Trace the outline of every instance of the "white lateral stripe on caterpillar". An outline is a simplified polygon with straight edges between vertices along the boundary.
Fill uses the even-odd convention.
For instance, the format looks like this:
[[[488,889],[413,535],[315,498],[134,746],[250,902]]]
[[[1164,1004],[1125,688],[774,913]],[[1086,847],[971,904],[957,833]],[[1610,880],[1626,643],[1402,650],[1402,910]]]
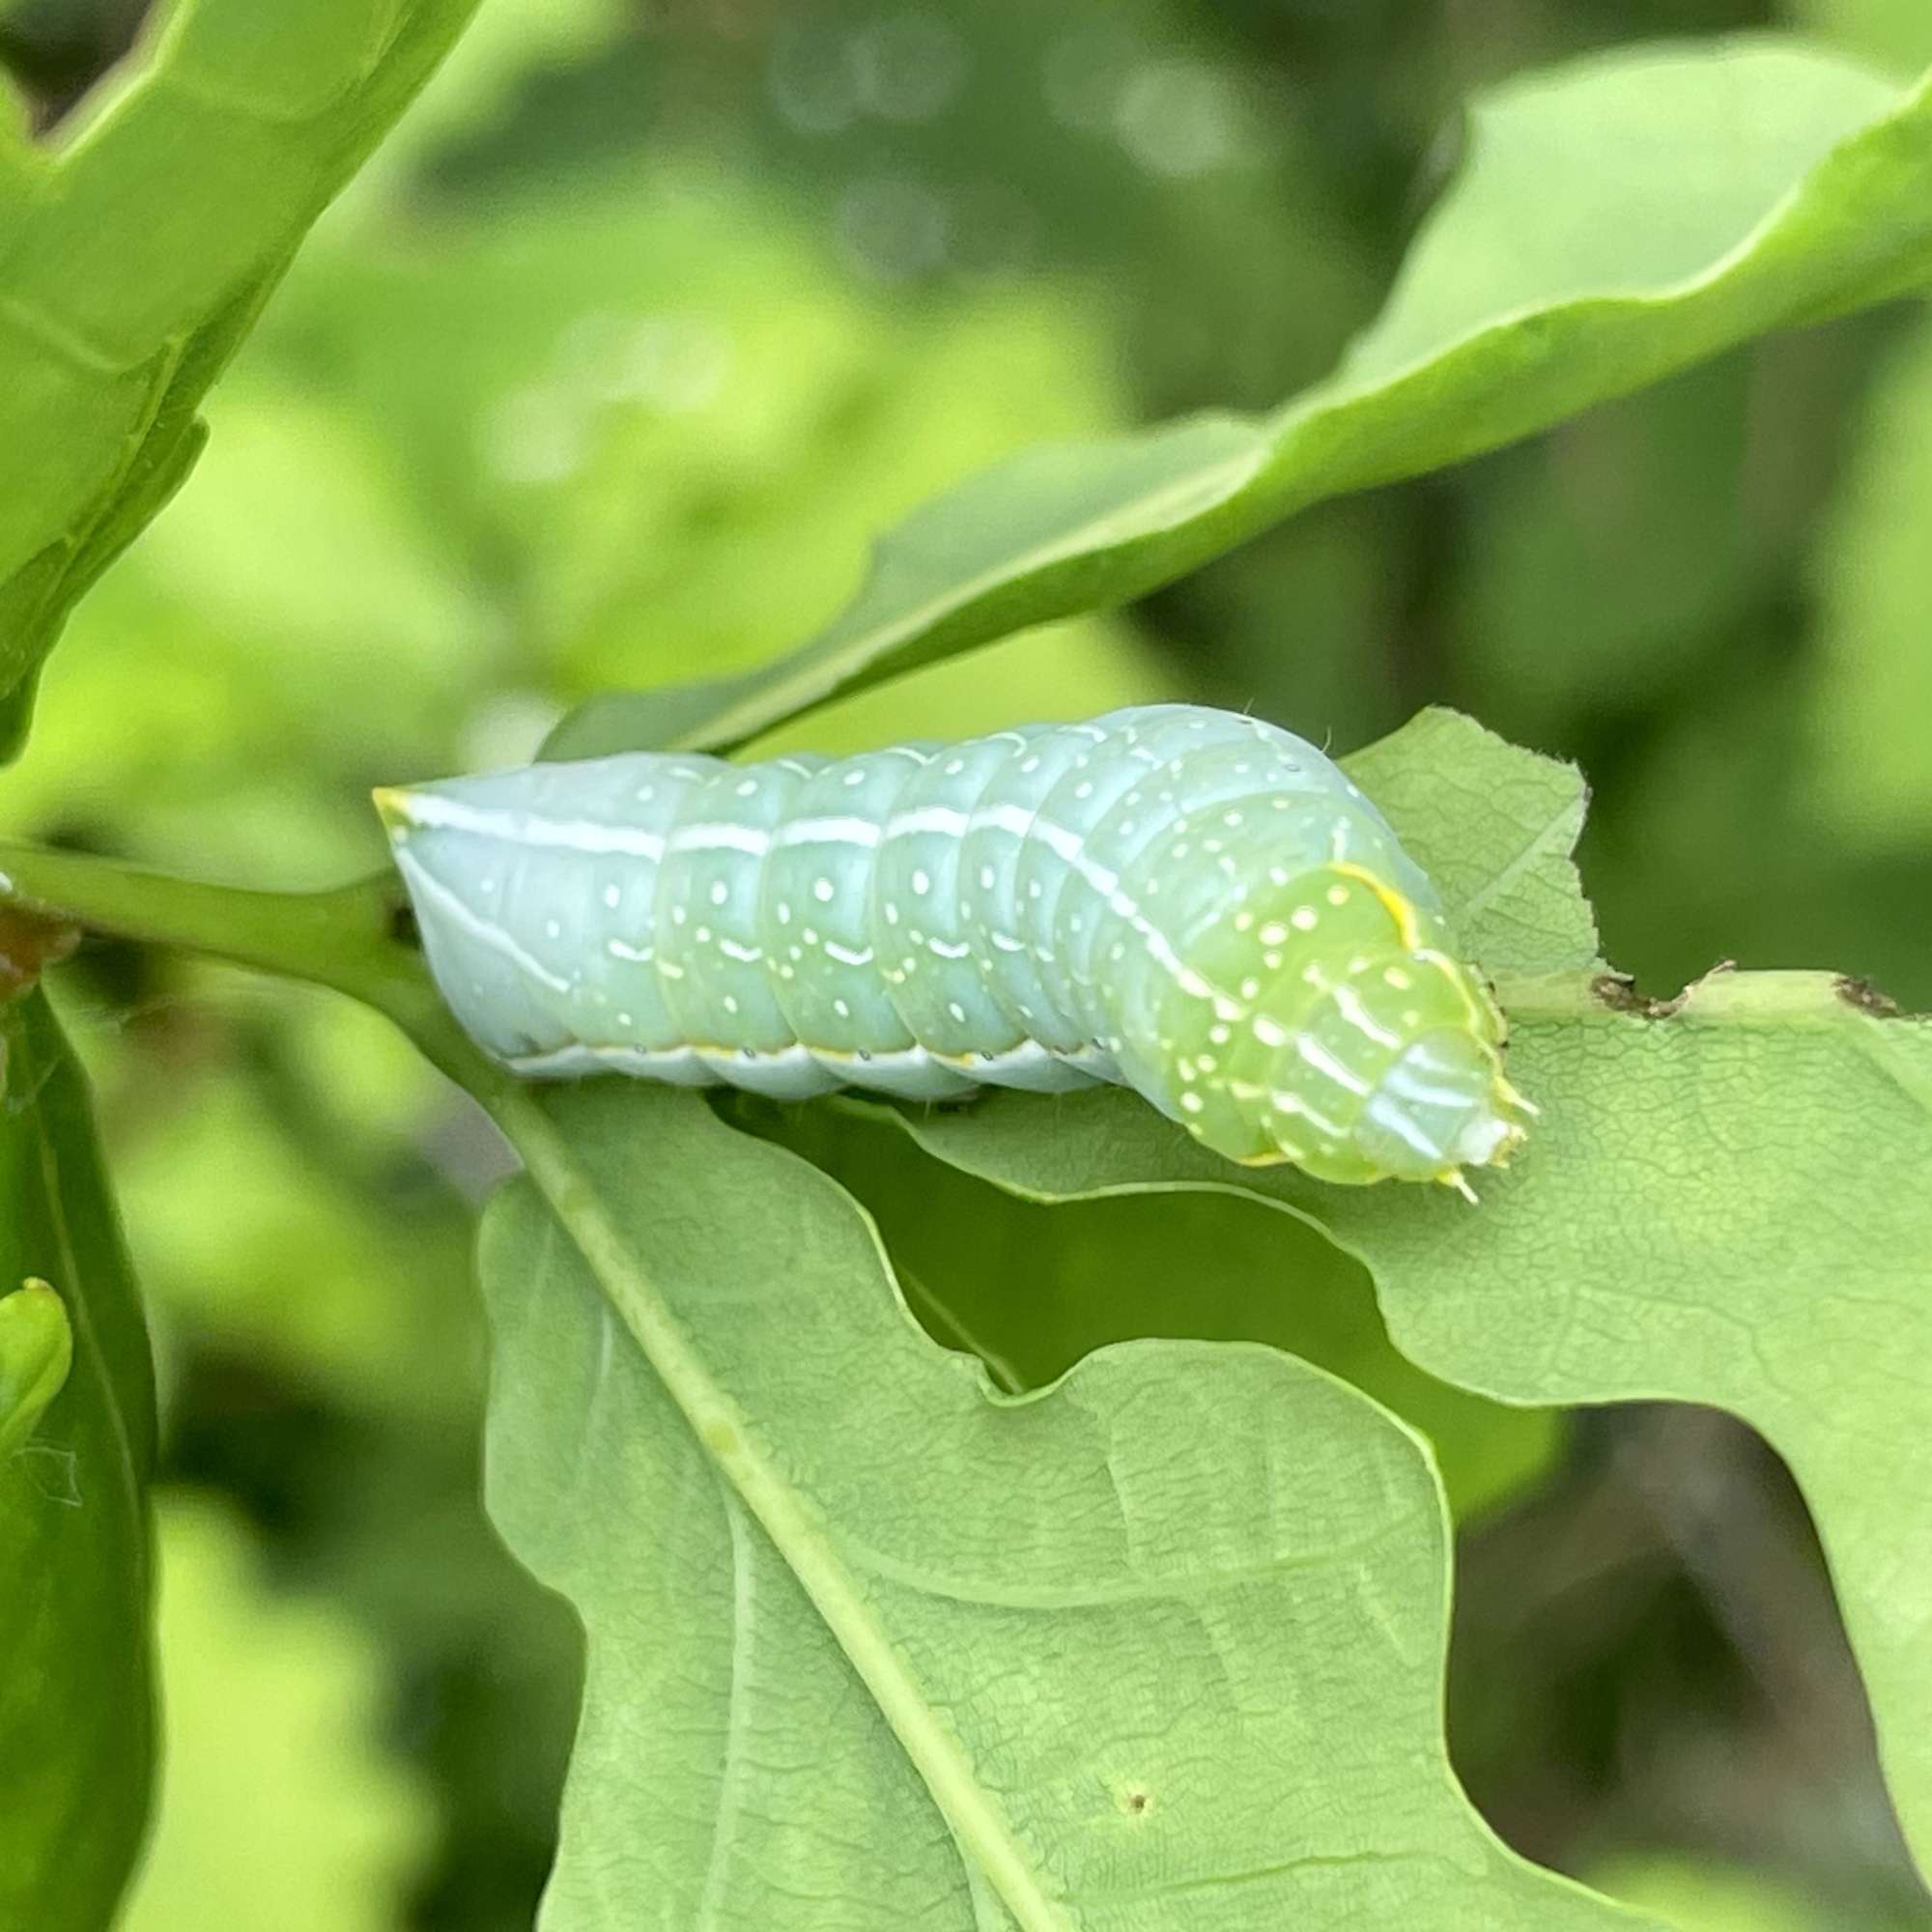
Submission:
[[[837,761],[791,756],[753,766],[645,753],[512,771],[379,795],[437,980],[465,1028],[502,1064],[533,1079],[611,1070],[690,1084],[719,1081],[799,1097],[842,1083],[941,1098],[980,1084],[1059,1089],[1101,1079],[1130,1086],[1209,1147],[1239,1161],[1290,1158],[1323,1179],[1434,1179],[1459,1185],[1461,1165],[1502,1160],[1522,1137],[1527,1108],[1501,1074],[1501,1021],[1481,980],[1456,958],[1433,891],[1374,808],[1314,746],[1253,718],[1186,706],[1153,706],[1068,725],[1031,725],[949,747],[898,746]]]

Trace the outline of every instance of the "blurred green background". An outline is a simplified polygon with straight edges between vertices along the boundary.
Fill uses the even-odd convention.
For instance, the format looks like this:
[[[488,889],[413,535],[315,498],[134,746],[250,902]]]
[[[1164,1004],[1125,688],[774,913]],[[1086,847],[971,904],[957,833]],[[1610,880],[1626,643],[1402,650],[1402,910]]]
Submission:
[[[488,0],[457,59],[317,233],[209,410],[214,440],[186,492],[86,603],[52,663],[28,754],[0,780],[8,830],[264,887],[333,883],[383,863],[369,785],[523,757],[575,697],[753,662],[815,627],[855,584],[870,536],[926,494],[1016,446],[1216,404],[1269,405],[1319,375],[1374,310],[1420,212],[1456,159],[1459,99],[1485,81],[1588,47],[1656,36],[1796,26],[1903,73],[1932,60],[1924,0]],[[501,1552],[475,1500],[485,1341],[467,1270],[470,1211],[503,1170],[496,1144],[378,1020],[328,997],[98,943],[64,976],[66,1012],[92,1068],[161,1353],[166,1432],[162,1641],[172,1746],[156,1844],[128,1925],[495,1931],[527,1925],[545,1871],[580,1670],[575,1623]],[[787,734],[833,748],[1178,696],[1254,709],[1346,751],[1438,700],[1586,768],[1596,795],[1582,860],[1611,959],[1664,991],[1719,961],[1837,967],[1932,1008],[1932,321],[1898,308],[1757,346],[1461,470],[1321,508],[1130,611],[1033,634],[856,701]],[[955,1340],[1010,1251],[1040,1284],[1023,1381],[1134,1325],[1274,1335],[1354,1377],[1435,1435],[1462,1522],[1451,1740],[1471,1794],[1520,1849],[1712,1932],[1927,1925],[1873,1765],[1868,1720],[1802,1506],[1769,1453],[1722,1416],[1662,1406],[1565,1418],[1507,1412],[1441,1388],[1392,1357],[1358,1272],[1255,1209],[1216,1202],[1025,1209],[818,1111],[768,1121],[875,1207],[922,1312]],[[136,0],[9,0],[0,52],[52,123],[135,31]]]

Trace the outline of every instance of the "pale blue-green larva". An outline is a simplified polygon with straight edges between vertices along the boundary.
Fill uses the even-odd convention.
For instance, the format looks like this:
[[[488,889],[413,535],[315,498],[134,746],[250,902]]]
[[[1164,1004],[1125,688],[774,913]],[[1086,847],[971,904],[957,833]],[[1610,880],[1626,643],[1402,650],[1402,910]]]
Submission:
[[[1504,1077],[1502,1019],[1480,976],[1455,956],[1435,891],[1364,794],[1315,747],[1264,722],[1197,706],[1122,709],[1085,724],[1023,726],[953,745],[904,744],[836,760],[799,754],[743,766],[700,755],[631,753],[448,781],[378,794],[435,979],[461,1023],[493,1058],[536,1079],[609,1071],[798,1099],[849,1084],[908,1097],[950,1097],[984,1083],[1050,1092],[1104,1081],[1129,1086],[1211,1150],[1244,1164],[1291,1161],[1325,1181],[1436,1180],[1467,1191],[1463,1169],[1505,1162],[1533,1111]]]

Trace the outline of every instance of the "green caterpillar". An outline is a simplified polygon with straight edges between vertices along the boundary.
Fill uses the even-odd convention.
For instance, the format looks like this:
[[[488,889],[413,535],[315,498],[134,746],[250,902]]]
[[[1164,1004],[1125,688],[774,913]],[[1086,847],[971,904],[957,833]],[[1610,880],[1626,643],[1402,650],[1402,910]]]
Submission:
[[[378,794],[436,979],[461,1022],[489,1054],[531,1078],[609,1071],[800,1098],[849,1084],[912,1097],[955,1096],[984,1083],[1051,1092],[1105,1080],[1132,1088],[1210,1149],[1244,1164],[1291,1161],[1325,1181],[1434,1180],[1467,1190],[1463,1169],[1505,1162],[1534,1111],[1504,1077],[1502,1019],[1481,978],[1453,954],[1435,893],[1371,803],[1320,751],[1277,726],[1199,706],[1121,710],[1086,724],[1025,726],[954,745],[905,744],[837,760],[799,755],[745,766],[698,756],[641,753],[530,767]]]

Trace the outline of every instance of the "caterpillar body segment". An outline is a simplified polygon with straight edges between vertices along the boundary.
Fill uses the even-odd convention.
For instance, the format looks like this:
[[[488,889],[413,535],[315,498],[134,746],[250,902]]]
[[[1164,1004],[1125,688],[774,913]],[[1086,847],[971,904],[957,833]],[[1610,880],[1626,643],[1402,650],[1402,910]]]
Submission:
[[[849,1084],[908,1097],[952,1097],[987,1083],[1048,1092],[1106,1081],[1129,1086],[1211,1149],[1238,1162],[1292,1161],[1324,1180],[1434,1179],[1461,1187],[1463,1167],[1501,1163],[1522,1137],[1529,1109],[1502,1074],[1503,1023],[1480,977],[1458,960],[1433,888],[1358,788],[1313,746],[1269,724],[1198,706],[1125,709],[1084,724],[1026,726],[953,745],[905,744],[837,760],[795,755],[744,766],[703,756],[640,753],[536,766],[378,794],[433,973],[460,1022],[494,1059],[531,1078],[609,1071],[800,1098]]]

